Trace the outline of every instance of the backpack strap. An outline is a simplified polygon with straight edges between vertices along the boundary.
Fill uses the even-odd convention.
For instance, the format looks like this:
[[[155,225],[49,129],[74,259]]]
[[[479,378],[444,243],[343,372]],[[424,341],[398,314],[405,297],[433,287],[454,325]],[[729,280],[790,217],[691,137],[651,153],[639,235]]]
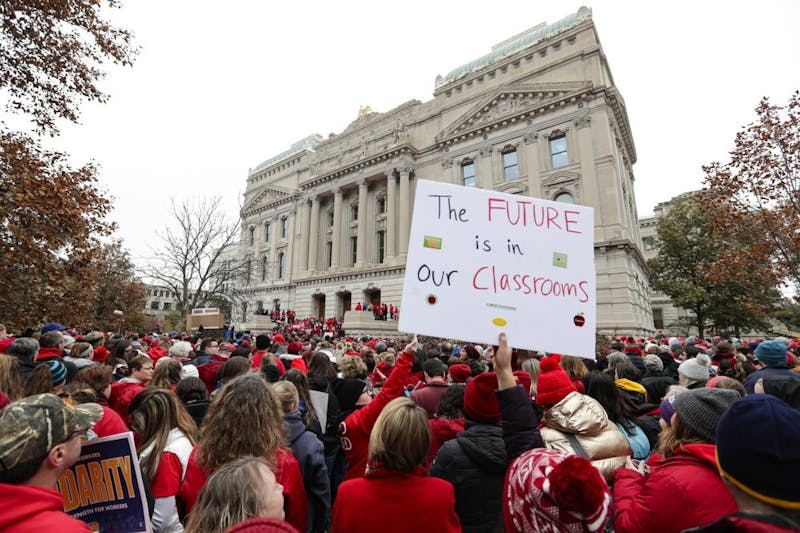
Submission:
[[[576,455],[584,458],[590,460],[589,456],[579,441],[576,435],[572,433],[566,433],[567,438]]]

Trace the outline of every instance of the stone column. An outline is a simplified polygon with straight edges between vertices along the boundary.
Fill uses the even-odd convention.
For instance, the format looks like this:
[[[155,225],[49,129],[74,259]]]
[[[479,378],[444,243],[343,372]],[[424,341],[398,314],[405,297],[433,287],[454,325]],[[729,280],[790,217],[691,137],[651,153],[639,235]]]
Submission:
[[[410,187],[409,183],[411,170],[410,168],[404,168],[399,171],[400,180],[399,189],[399,212],[400,210],[398,235],[399,245],[399,255],[403,261],[407,255],[410,227],[410,214],[411,210]]]
[[[386,207],[387,211],[386,224],[385,257],[385,263],[390,264],[395,260],[397,253],[397,241],[396,230],[397,220],[396,197],[396,187],[397,183],[393,168],[385,171],[387,179],[387,188]]]
[[[599,181],[596,169],[590,116],[585,116],[575,121],[578,139],[578,152],[580,156],[581,172],[583,189],[581,198],[576,198],[577,203],[594,207],[595,242],[602,240],[605,236],[601,235],[600,228],[606,223],[605,214],[609,204],[600,198]]]
[[[367,228],[368,224],[367,217],[367,203],[368,187],[365,179],[361,179],[358,183],[358,220],[357,243],[357,247],[356,266],[361,267],[366,263],[366,250]]]
[[[308,198],[303,198],[301,201],[300,215],[299,219],[300,247],[299,272],[308,272],[309,254],[310,220],[310,206],[308,202]]]
[[[277,247],[278,235],[280,231],[280,216],[276,215],[270,222],[271,229],[270,230],[270,244],[269,263],[268,267],[271,271],[270,279],[276,280],[278,272],[276,263],[277,253]]]
[[[523,139],[523,147],[524,147],[528,179],[528,195],[535,197],[542,197],[541,176],[540,178],[541,166],[539,154],[540,148],[540,144],[538,141],[538,133],[532,132],[525,135]]]
[[[339,187],[334,190],[333,230],[332,237],[332,253],[331,268],[335,270],[340,266],[341,245],[342,197],[342,189]]]
[[[311,272],[317,271],[318,267],[319,230],[320,201],[318,195],[313,195],[311,198],[311,210],[310,223],[308,257],[308,270]]]

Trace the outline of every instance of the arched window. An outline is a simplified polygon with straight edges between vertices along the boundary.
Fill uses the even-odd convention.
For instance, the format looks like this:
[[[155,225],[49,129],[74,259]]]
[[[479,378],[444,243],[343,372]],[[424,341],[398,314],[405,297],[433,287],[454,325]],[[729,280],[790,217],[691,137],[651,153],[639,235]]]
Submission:
[[[249,230],[249,244],[252,245],[254,244],[255,240],[255,227],[250,227]]]
[[[280,219],[281,221],[281,238],[286,238],[288,233],[288,217],[285,216]]]
[[[563,203],[574,204],[575,202],[573,195],[571,193],[564,191],[566,192],[561,192],[556,195],[554,199],[555,201]]]
[[[264,222],[264,242],[268,242],[270,238],[270,223],[268,222]]]
[[[261,258],[261,281],[266,281],[267,277],[267,268],[268,264],[266,255]]]
[[[283,279],[284,275],[285,261],[285,257],[284,252],[280,252],[278,255],[278,277],[279,279]]]

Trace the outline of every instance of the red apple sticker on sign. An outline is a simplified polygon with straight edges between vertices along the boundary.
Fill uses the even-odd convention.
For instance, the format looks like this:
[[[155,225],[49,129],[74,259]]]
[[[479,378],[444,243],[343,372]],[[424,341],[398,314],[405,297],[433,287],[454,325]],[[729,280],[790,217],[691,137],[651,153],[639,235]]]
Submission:
[[[585,317],[584,319],[583,313],[581,313],[574,316],[573,319],[575,326],[579,327],[583,327],[585,323]]]

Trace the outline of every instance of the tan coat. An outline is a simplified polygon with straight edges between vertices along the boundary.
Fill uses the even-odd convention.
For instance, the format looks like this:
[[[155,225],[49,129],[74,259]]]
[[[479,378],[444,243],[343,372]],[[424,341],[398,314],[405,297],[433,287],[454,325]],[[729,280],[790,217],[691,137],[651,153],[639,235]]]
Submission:
[[[632,455],[632,450],[628,441],[614,423],[610,421],[603,407],[594,399],[578,392],[573,392],[544,412],[543,420],[546,427],[540,429],[541,436],[548,448],[561,450],[570,453],[576,454],[566,434],[571,433],[576,435],[578,441],[594,465],[609,482],[613,480],[614,472],[625,464],[625,458]]]

